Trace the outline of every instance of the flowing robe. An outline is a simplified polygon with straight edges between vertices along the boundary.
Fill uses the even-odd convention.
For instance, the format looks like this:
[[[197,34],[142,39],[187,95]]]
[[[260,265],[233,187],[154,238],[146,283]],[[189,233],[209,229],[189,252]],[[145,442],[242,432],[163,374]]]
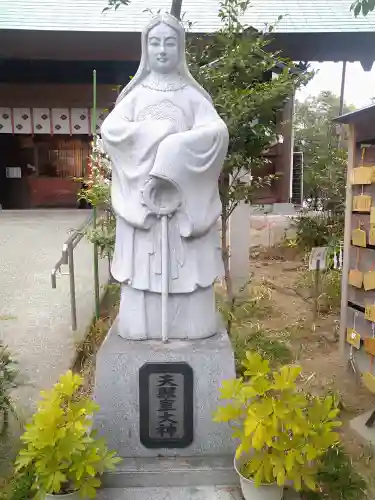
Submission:
[[[202,338],[218,333],[213,288],[214,281],[223,275],[223,270],[217,222],[221,212],[221,204],[218,191],[218,180],[228,146],[228,134],[226,126],[208,100],[195,88],[187,86],[174,90],[162,91],[139,85],[118,104],[105,120],[101,130],[104,147],[112,161],[112,203],[117,219],[115,251],[112,266],[112,276],[123,285],[119,317],[119,334],[128,339],[152,339],[161,337],[160,303],[161,297],[161,222],[143,202],[143,192],[147,179],[154,178],[164,179],[171,188],[168,193],[159,193],[161,198],[178,198],[181,203],[179,209],[168,221],[169,273],[169,338]]]

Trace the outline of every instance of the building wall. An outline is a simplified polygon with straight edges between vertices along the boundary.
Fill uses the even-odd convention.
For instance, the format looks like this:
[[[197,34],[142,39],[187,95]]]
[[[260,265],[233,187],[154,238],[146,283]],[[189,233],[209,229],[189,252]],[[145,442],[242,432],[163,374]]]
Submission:
[[[0,142],[3,146],[0,155],[0,182],[3,186],[0,190],[0,204],[5,208],[70,207],[77,207],[77,193],[81,185],[73,180],[71,175],[42,175],[38,173],[31,175],[27,168],[27,163],[35,165],[35,159],[32,152],[27,158],[18,135],[0,134]],[[88,84],[9,84],[1,83],[0,88],[0,107],[23,108],[91,108],[93,101],[93,86]],[[97,108],[111,108],[116,99],[117,93],[114,85],[97,85]],[[89,135],[81,138],[84,160],[80,160],[74,175],[78,177],[83,175],[83,170],[87,163]],[[21,179],[8,179],[5,174],[7,166],[21,166],[22,174]],[[60,141],[75,143],[77,138],[68,136],[56,136],[55,140],[60,142],[53,147],[60,151],[64,149]],[[54,140],[51,136],[37,136],[33,139],[29,136],[34,149],[37,141],[43,138],[46,142]],[[73,149],[77,149],[76,144]]]
[[[13,84],[0,83],[0,107],[40,107],[55,108],[92,107],[93,103],[93,86],[90,84],[66,84],[62,85],[56,84]],[[100,108],[112,107],[116,99],[117,94],[117,90],[114,85],[97,85],[97,106]]]
[[[0,203],[3,209],[16,209],[46,207],[78,207],[77,194],[82,185],[76,179],[82,177],[87,166],[87,160],[89,152],[89,136],[72,137],[64,136],[37,135],[33,138],[29,135],[20,135],[0,134]],[[15,167],[20,170],[20,176],[12,177],[7,176],[8,167]]]
[[[91,107],[93,100],[93,88],[91,84],[13,84],[0,83],[0,107],[29,108],[72,108]],[[261,176],[271,174],[278,174],[278,179],[272,182],[271,186],[264,186],[258,193],[254,203],[259,204],[288,203],[290,199],[291,152],[292,136],[292,124],[293,108],[289,101],[280,117],[280,130],[284,137],[284,142],[275,146],[268,155],[270,163],[254,175]],[[118,88],[114,85],[99,84],[97,88],[97,108],[112,108],[118,93]],[[35,194],[35,200],[41,200],[44,195]],[[67,190],[60,186],[55,187],[61,193]],[[34,192],[36,187],[29,187],[29,191]],[[73,183],[71,189],[72,194],[76,187]],[[49,188],[45,187],[42,192],[47,192]],[[44,180],[43,186],[48,186]]]

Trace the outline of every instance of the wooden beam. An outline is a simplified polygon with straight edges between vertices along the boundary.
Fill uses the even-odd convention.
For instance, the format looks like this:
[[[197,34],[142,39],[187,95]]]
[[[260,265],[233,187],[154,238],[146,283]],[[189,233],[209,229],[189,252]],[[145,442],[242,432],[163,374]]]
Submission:
[[[350,264],[351,232],[352,206],[352,172],[356,165],[357,157],[356,132],[355,125],[350,123],[349,128],[348,162],[347,166],[345,213],[344,246],[343,247],[343,263],[341,289],[341,303],[340,326],[339,348],[341,356],[345,358],[346,335],[347,325],[348,295],[348,279]]]

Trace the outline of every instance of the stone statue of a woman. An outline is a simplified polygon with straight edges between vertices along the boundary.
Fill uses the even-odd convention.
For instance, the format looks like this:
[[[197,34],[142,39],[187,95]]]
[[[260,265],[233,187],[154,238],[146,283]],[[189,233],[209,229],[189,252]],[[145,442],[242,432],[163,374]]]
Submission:
[[[161,229],[160,212],[168,213],[168,275],[168,335],[170,339],[196,339],[208,337],[218,332],[213,284],[223,273],[217,221],[222,210],[218,190],[218,180],[228,146],[228,134],[226,125],[217,114],[207,93],[194,79],[188,70],[185,57],[185,33],[179,22],[171,15],[159,15],[152,20],[142,34],[142,56],[138,72],[121,93],[113,110],[103,123],[101,131],[104,147],[112,161],[112,204],[117,218],[116,241],[112,269],[113,277],[122,284],[119,320],[119,334],[124,338],[134,340],[161,339]]]

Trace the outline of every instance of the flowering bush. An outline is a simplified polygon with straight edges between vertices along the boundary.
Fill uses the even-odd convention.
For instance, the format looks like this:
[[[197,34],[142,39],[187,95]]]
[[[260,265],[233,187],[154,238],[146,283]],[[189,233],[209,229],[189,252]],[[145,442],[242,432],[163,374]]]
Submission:
[[[104,153],[101,139],[95,135],[91,147],[91,153],[89,157],[89,166],[87,174],[85,178],[78,180],[83,183],[83,187],[79,193],[79,199],[84,200],[99,211],[101,216],[97,222],[96,227],[88,231],[88,236],[91,242],[96,243],[102,257],[111,257],[113,253],[115,238],[115,220],[111,205],[110,193],[111,175],[111,164],[108,156]]]

